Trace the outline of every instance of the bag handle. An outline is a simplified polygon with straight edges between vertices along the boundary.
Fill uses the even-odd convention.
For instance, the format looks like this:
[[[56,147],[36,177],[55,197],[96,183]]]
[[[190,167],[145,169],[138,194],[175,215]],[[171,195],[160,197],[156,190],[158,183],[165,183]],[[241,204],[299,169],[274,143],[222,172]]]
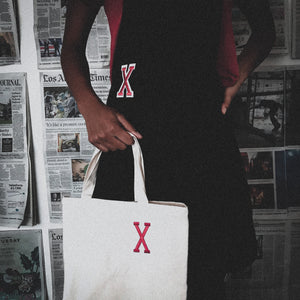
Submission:
[[[132,149],[134,161],[134,200],[139,203],[148,204],[148,199],[146,195],[144,163],[141,148],[137,139],[133,134],[129,133],[134,139],[134,144],[132,145]],[[96,181],[96,175],[100,157],[103,152],[98,149],[96,149],[92,157],[87,170],[83,184],[82,194],[82,198],[91,198],[95,187]]]

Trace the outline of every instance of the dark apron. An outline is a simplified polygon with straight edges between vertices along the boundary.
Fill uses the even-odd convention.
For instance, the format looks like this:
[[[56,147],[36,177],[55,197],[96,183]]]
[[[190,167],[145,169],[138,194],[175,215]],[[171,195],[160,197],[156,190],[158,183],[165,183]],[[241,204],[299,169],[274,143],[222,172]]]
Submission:
[[[247,265],[253,260],[255,253],[255,238],[253,229],[247,183],[244,177],[240,156],[229,120],[221,114],[220,110],[224,92],[216,69],[216,60],[219,42],[223,0],[172,1],[164,0],[156,1],[124,0],[123,13],[116,46],[112,71],[112,84],[107,105],[118,109],[144,137],[140,141],[144,158],[148,199],[185,202],[189,208],[190,235],[189,252],[189,283],[196,280],[199,272],[208,268],[215,268],[224,272]],[[133,166],[131,148],[126,150],[106,153],[101,157],[94,197],[103,199],[133,200]]]

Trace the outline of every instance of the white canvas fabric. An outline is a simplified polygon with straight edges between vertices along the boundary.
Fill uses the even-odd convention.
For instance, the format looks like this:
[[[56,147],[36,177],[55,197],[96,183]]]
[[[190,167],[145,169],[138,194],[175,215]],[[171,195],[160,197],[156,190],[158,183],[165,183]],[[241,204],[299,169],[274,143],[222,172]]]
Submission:
[[[183,203],[173,202],[162,202],[148,201],[145,190],[143,157],[137,139],[132,147],[133,151],[135,168],[134,190],[135,202],[116,201],[91,198],[94,188],[96,177],[96,172],[101,152],[96,151],[91,161],[86,175],[83,189],[82,198],[63,198],[63,232],[65,281],[64,286],[64,300],[147,300],[181,300],[186,299],[187,283],[186,285],[187,269],[188,237],[188,209]]]

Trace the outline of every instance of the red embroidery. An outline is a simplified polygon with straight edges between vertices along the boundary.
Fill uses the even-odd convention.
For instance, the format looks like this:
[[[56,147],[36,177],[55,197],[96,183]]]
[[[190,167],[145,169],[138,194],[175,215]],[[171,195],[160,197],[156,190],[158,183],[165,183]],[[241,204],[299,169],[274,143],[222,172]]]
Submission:
[[[126,97],[133,98],[134,94],[134,92],[131,87],[129,81],[129,79],[132,73],[135,68],[136,64],[134,62],[133,64],[129,64],[129,68],[128,65],[123,65],[121,66],[121,70],[122,74],[123,82],[118,92],[117,93],[117,98],[123,98],[124,96],[124,91],[126,88]]]
[[[139,249],[139,248],[142,243],[144,247],[144,253],[150,253],[150,251],[146,243],[144,238],[151,224],[149,223],[144,223],[145,229],[144,227],[143,234],[140,230],[139,226],[139,222],[135,222],[133,223],[140,237],[140,238],[136,246],[133,251],[136,252],[140,252]]]

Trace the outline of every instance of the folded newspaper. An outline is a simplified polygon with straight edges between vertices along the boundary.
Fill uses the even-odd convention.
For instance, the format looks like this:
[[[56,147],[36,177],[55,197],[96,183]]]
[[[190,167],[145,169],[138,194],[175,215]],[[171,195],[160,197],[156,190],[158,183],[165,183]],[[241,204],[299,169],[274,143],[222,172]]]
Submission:
[[[42,239],[42,234],[41,230],[11,230],[9,231],[0,231],[0,299],[12,299],[16,300],[27,299],[31,299],[42,300],[46,299],[46,289],[44,279],[44,265]]]
[[[62,203],[61,201],[63,197],[80,197],[81,195],[83,181],[86,169],[94,150],[94,146],[89,143],[87,131],[84,119],[80,113],[77,106],[76,101],[70,92],[63,75],[62,71],[49,71],[40,73],[42,101],[43,105],[45,155],[50,219],[54,222],[60,222],[62,217]],[[107,98],[110,87],[110,80],[109,69],[101,69],[99,70],[91,70],[91,81],[97,95],[105,102]]]
[[[43,69],[56,68],[60,67],[60,56],[63,39],[66,15],[66,0],[34,0],[34,28],[38,58],[38,66]],[[87,58],[90,64],[96,67],[108,66],[110,58],[110,33],[107,18],[103,8],[101,8],[91,29],[87,45]]]
[[[28,100],[26,88],[26,73],[2,73],[0,76],[0,196],[0,226],[19,227],[21,224],[26,225],[34,225],[36,217],[34,199],[34,185],[32,176],[33,172],[31,157],[32,144],[31,135],[30,118]]]
[[[2,0],[0,3],[0,65],[4,65],[18,63],[20,62],[19,35],[17,24],[18,24],[17,1],[15,0]]]

